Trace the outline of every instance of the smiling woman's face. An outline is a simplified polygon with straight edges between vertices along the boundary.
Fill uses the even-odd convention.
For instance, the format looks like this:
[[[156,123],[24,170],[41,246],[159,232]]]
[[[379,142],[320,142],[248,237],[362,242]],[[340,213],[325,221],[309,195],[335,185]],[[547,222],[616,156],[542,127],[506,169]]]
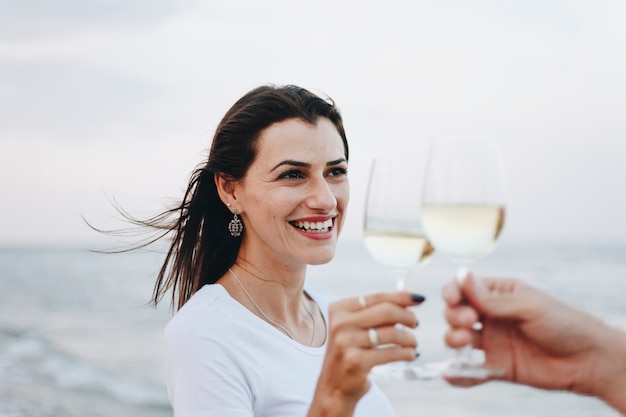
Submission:
[[[328,119],[320,118],[314,126],[299,119],[289,119],[275,124],[263,131],[257,142],[257,155],[242,181],[234,186],[237,206],[245,225],[245,232],[241,249],[287,265],[320,264],[328,262],[333,258],[337,239],[342,227],[349,196],[349,185],[347,175],[347,164],[343,142],[334,125]]]

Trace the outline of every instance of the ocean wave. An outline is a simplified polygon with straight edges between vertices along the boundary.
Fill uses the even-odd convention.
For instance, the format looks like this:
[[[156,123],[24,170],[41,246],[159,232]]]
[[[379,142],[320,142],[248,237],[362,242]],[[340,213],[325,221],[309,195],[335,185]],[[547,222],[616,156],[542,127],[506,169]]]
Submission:
[[[14,383],[34,381],[45,382],[63,391],[87,392],[99,394],[127,404],[133,405],[157,407],[169,407],[164,388],[152,385],[90,366],[79,359],[59,350],[51,343],[39,335],[10,329],[0,329],[0,382]],[[0,417],[12,415],[10,410],[0,410]]]

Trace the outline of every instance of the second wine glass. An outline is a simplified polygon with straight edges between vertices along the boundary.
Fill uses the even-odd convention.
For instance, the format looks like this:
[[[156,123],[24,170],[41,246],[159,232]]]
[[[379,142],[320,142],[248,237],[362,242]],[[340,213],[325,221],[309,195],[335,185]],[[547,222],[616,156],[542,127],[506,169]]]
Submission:
[[[424,233],[421,223],[421,187],[423,171],[416,162],[396,156],[382,156],[374,159],[371,168],[366,200],[364,220],[364,239],[366,248],[374,260],[390,269],[390,274],[395,280],[396,289],[402,291],[406,290],[406,281],[410,274],[427,263],[432,257],[434,250]],[[403,379],[420,379],[422,374],[418,367],[407,363],[391,364],[378,370],[387,376]]]
[[[468,265],[487,255],[493,250],[503,228],[505,209],[505,192],[503,166],[499,147],[493,138],[470,135],[440,137],[433,142],[430,150],[423,196],[422,219],[426,233],[438,252],[448,257],[457,267],[457,279],[461,281],[469,274]],[[457,352],[457,358],[442,370],[443,376],[449,378],[480,379],[501,375],[503,370],[489,367],[472,357],[472,346],[469,345]]]

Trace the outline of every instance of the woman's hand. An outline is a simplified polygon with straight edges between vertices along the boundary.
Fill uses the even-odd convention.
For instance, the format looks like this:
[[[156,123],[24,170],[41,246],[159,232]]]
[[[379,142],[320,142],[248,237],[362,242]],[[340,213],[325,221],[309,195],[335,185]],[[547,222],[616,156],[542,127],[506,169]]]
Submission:
[[[396,361],[410,361],[416,358],[417,341],[414,333],[403,327],[415,328],[418,323],[415,314],[407,308],[419,304],[425,300],[422,296],[403,292],[380,293],[354,298],[344,299],[331,304],[329,311],[329,338],[322,371],[319,378],[309,416],[348,416],[352,414],[358,401],[370,389],[369,373],[374,366]]]

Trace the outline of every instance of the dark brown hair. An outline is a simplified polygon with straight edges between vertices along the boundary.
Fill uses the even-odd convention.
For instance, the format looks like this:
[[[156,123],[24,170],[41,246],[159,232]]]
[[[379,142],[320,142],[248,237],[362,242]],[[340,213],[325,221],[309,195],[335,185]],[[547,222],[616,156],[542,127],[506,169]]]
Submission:
[[[323,99],[305,89],[293,85],[281,86],[268,85],[259,87],[247,93],[230,108],[219,124],[214,135],[208,159],[194,171],[182,201],[174,207],[150,219],[142,221],[131,219],[133,223],[161,231],[151,243],[167,235],[171,236],[171,242],[155,284],[151,301],[156,306],[168,291],[172,290],[172,307],[181,308],[202,285],[215,283],[236,260],[242,237],[232,237],[228,230],[228,224],[232,218],[232,214],[219,198],[214,179],[215,174],[233,181],[241,180],[256,157],[256,142],[263,130],[275,123],[292,118],[301,119],[314,125],[320,117],[326,118],[332,122],[343,140],[346,160],[348,157],[348,146],[341,115],[331,99]]]

